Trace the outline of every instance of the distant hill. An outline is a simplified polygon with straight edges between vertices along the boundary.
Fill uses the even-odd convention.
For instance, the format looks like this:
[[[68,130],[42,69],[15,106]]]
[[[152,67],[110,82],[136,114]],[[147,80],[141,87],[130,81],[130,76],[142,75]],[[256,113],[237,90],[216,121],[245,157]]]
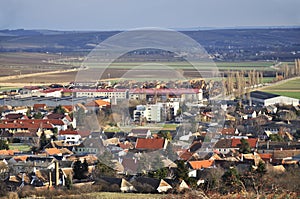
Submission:
[[[180,31],[194,39],[202,45],[209,53],[215,57],[215,60],[225,61],[270,60],[278,59],[282,61],[290,61],[300,57],[300,28],[297,27],[293,28],[259,28],[253,29],[249,28],[241,29],[222,29],[200,30]],[[58,53],[81,54],[86,54],[92,50],[95,46],[109,37],[121,32],[119,31],[66,31],[44,30],[27,30],[19,29],[17,30],[0,30],[0,52],[43,52]]]

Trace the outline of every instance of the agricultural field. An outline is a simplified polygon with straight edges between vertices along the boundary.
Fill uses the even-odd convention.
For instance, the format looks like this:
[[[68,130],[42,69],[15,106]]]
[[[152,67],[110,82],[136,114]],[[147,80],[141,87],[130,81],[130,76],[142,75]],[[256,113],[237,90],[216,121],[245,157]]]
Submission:
[[[267,87],[262,90],[268,92],[281,95],[295,98],[300,99],[300,77],[290,80],[286,80],[282,82],[277,83],[276,85]]]

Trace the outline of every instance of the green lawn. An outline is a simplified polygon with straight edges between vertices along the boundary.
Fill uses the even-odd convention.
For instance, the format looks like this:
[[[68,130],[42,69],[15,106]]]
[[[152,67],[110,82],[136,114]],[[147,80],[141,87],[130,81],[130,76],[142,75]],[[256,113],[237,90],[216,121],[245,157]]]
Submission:
[[[14,150],[16,149],[20,151],[31,151],[31,146],[25,144],[17,143],[10,143],[9,145],[9,149]]]

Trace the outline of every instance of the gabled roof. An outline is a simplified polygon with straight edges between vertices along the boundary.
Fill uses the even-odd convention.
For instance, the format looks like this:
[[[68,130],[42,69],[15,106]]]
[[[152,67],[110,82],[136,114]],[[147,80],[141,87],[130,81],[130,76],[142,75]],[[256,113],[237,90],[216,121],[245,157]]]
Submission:
[[[192,169],[197,170],[205,168],[209,168],[209,167],[213,166],[214,160],[201,160],[197,161],[189,161],[189,163]]]
[[[77,147],[84,148],[96,148],[98,149],[98,153],[101,153],[105,151],[105,146],[104,148],[103,140],[99,138],[87,138]]]
[[[124,169],[125,172],[134,173],[136,173],[138,169],[138,161],[137,161],[132,158],[125,158],[123,159],[121,164],[123,165]]]
[[[77,131],[68,129],[66,130],[61,130],[59,133],[59,135],[79,135]]]
[[[232,144],[232,140],[230,139],[221,139],[218,141],[217,142],[214,147],[215,148],[231,148]]]
[[[56,148],[46,148],[45,151],[48,155],[61,155],[62,154],[61,150],[60,150]]]
[[[43,109],[46,107],[46,104],[34,104],[33,107],[34,110]]]
[[[73,110],[73,106],[71,105],[63,105],[62,108],[63,108],[68,112],[72,112]]]
[[[156,139],[150,138],[138,138],[136,142],[136,144],[135,148],[138,149],[162,149],[164,148],[165,140],[162,138],[154,138]]]
[[[0,155],[15,155],[13,154],[20,151],[15,149],[16,150],[7,150],[3,149],[5,150],[0,150]]]
[[[258,139],[256,138],[247,138],[249,139],[245,139],[249,144],[251,148],[256,148],[256,143],[257,145]],[[239,147],[239,146],[241,143],[241,139],[239,139],[233,138],[232,141],[231,146],[234,147]]]
[[[62,119],[66,116],[64,114],[52,113],[46,116],[48,120],[49,119]]]
[[[95,100],[90,102],[85,105],[87,107],[98,107],[109,106],[110,104],[110,103],[104,100],[98,99],[99,100]]]
[[[26,161],[28,157],[29,156],[23,155],[25,156],[14,156],[13,159],[17,162],[22,161]]]
[[[189,148],[190,151],[192,152],[196,152],[198,150],[202,147],[202,142],[200,141],[195,141],[197,142],[193,142],[193,143]]]
[[[192,158],[193,154],[193,153],[187,150],[184,151],[179,154],[179,158],[186,161]]]
[[[25,116],[21,113],[11,113],[9,114],[8,114],[4,117],[7,119],[12,120],[16,119],[20,119]]]
[[[272,158],[272,154],[268,153],[262,153],[258,155],[262,158],[260,159],[266,160],[270,160]]]
[[[234,135],[235,133],[235,129],[233,128],[224,128],[221,130],[221,134],[224,135]]]

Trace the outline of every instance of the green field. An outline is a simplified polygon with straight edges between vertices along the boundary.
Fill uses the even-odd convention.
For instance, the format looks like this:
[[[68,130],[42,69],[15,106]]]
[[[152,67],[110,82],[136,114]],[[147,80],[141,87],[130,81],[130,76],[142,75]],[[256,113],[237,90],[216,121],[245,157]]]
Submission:
[[[264,90],[264,91],[280,95],[291,97],[295,98],[300,99],[300,76],[299,78],[291,80],[286,81],[282,83],[280,83],[276,85],[268,87],[262,90]]]
[[[190,64],[192,63],[185,62],[152,62],[154,63],[148,62],[119,62],[113,63],[109,65],[109,68],[124,69],[131,69],[137,67],[139,68],[156,69],[156,66],[160,67],[163,66],[172,68],[177,69],[193,69],[196,67],[199,69],[211,69],[211,67],[216,66],[217,66],[219,70],[254,70],[266,71],[264,70],[273,71],[274,69],[269,67],[275,63],[264,61],[266,62],[259,61],[261,62],[253,62],[255,61],[249,62],[215,62],[211,61],[213,62],[197,62],[193,63],[195,67]],[[106,63],[98,63],[90,62],[86,62],[82,64],[91,68],[102,68],[106,67]],[[289,64],[288,62],[285,63]]]
[[[288,91],[292,90],[299,91],[300,89],[300,78],[299,78],[297,79],[296,79],[285,82],[284,83],[269,87],[268,90],[285,91],[290,90]]]

